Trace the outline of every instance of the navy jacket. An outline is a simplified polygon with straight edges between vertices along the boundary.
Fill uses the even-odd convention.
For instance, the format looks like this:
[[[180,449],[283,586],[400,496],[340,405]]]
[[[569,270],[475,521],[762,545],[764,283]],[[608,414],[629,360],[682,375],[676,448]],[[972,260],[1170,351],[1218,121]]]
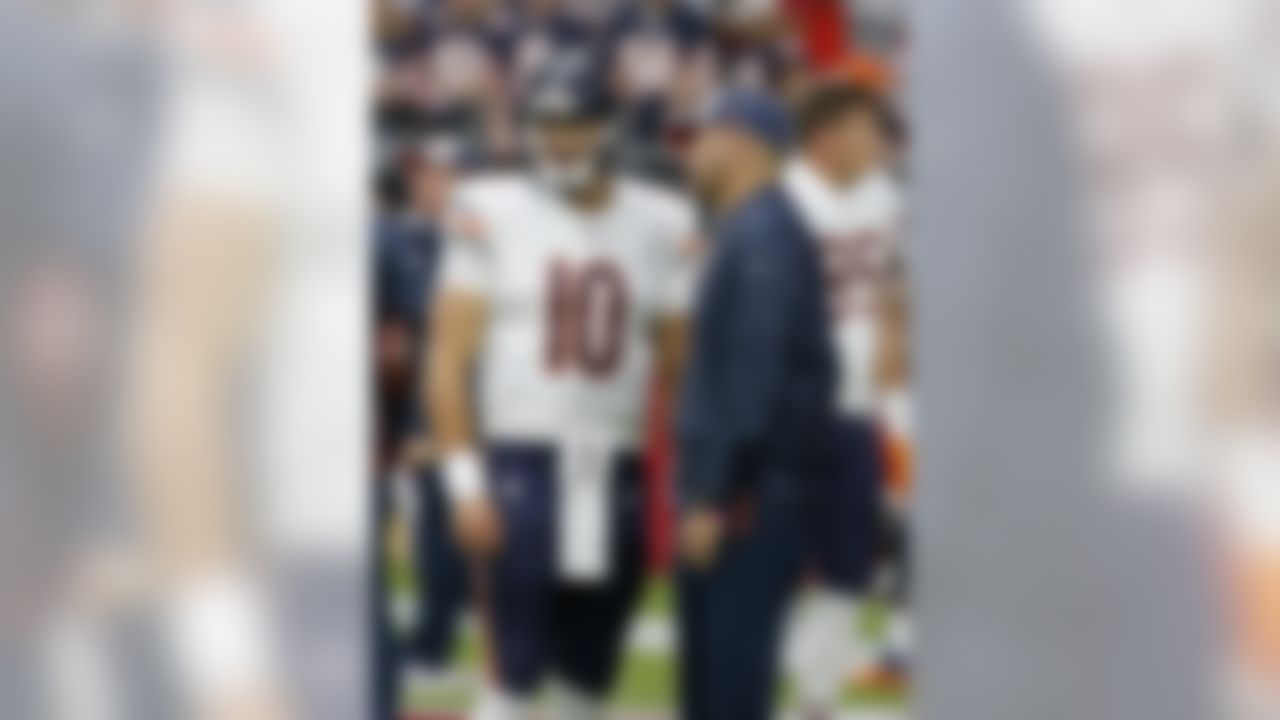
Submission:
[[[378,219],[376,228],[375,267],[376,315],[379,321],[402,322],[417,334],[421,332],[425,320],[424,315],[433,290],[440,246],[439,233],[433,225],[401,216],[389,215]]]
[[[375,322],[400,324],[411,333],[416,356],[411,366],[416,369],[427,350],[428,303],[433,296],[441,243],[438,231],[430,224],[402,216],[390,215],[378,219],[376,230],[374,260]],[[409,388],[398,388],[380,403],[381,420],[389,441],[397,441],[410,434],[427,430],[426,422],[420,410],[418,386],[419,375],[414,371]]]
[[[726,217],[718,228],[714,251],[699,295],[690,363],[681,398],[678,425],[678,488],[684,505],[722,505],[736,491],[755,488],[766,473],[807,484],[822,480],[830,461],[837,370],[830,335],[825,287],[817,246],[782,190],[771,186]]]

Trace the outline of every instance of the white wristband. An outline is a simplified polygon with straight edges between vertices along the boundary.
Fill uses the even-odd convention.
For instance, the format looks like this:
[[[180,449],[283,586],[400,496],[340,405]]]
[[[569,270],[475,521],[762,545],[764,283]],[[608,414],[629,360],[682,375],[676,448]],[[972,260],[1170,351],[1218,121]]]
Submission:
[[[903,438],[912,438],[914,433],[914,425],[912,400],[910,391],[904,388],[895,388],[885,392],[880,398],[879,417],[885,428],[892,436]]]
[[[444,458],[442,469],[447,493],[453,502],[467,501],[481,496],[485,493],[484,470],[479,456],[472,450],[461,450],[450,453]]]

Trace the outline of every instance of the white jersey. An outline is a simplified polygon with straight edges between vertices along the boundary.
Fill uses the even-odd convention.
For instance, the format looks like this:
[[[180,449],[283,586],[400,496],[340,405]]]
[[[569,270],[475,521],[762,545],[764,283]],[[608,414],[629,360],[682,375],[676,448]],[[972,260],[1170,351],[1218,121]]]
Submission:
[[[900,190],[888,173],[876,171],[847,188],[834,187],[802,160],[795,160],[787,168],[783,177],[786,190],[797,206],[807,227],[820,244],[828,289],[841,377],[837,407],[845,414],[864,415],[873,411],[877,401],[874,370],[879,338],[878,292],[897,246],[903,218],[903,205]]]
[[[604,434],[616,447],[638,447],[652,366],[653,329],[658,318],[687,314],[694,282],[696,216],[693,207],[672,193],[637,181],[619,179],[605,209],[583,213],[526,176],[507,175],[471,180],[457,192],[440,284],[441,289],[479,293],[488,300],[488,323],[483,341],[479,386],[481,435],[487,440],[556,441],[575,433]]]

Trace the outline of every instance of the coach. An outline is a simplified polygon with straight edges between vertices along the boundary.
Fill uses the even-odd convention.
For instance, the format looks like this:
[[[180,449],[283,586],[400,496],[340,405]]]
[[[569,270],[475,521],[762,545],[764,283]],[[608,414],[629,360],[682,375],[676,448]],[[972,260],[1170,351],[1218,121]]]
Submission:
[[[835,375],[823,281],[816,247],[786,195],[773,184],[791,135],[788,113],[771,98],[751,93],[731,93],[718,100],[692,154],[690,171],[694,187],[716,217],[715,241],[696,311],[695,334],[678,420],[678,487],[681,505],[680,621],[682,650],[682,707],[685,720],[763,720],[771,716],[783,613],[800,574],[804,545],[804,510],[829,463]]]

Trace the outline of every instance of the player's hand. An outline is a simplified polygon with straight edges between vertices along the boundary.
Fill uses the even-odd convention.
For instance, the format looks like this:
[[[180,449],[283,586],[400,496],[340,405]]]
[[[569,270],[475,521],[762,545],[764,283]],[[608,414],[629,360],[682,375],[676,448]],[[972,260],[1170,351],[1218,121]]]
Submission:
[[[493,554],[500,548],[503,538],[501,519],[491,499],[486,496],[480,496],[457,503],[452,510],[455,540],[464,553],[474,556],[485,557]]]
[[[682,520],[680,536],[681,549],[687,563],[694,569],[703,570],[710,568],[718,557],[724,533],[724,520],[717,511],[705,509],[690,511]]]

